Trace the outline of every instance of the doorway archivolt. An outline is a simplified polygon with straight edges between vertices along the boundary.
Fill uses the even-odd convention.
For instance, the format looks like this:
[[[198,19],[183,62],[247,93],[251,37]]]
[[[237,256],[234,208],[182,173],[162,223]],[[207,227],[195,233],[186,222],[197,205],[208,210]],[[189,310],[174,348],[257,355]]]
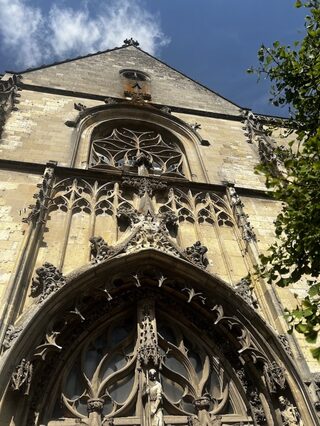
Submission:
[[[228,284],[184,260],[152,249],[143,249],[138,252],[122,255],[80,270],[66,277],[66,281],[46,298],[29,309],[20,319],[21,333],[2,359],[2,393],[2,425],[47,425],[53,426],[85,424],[95,426],[107,424],[160,426],[165,425],[287,425],[290,414],[305,424],[313,424],[307,394],[296,372],[293,362],[285,352],[279,340],[257,313],[236,294]]]

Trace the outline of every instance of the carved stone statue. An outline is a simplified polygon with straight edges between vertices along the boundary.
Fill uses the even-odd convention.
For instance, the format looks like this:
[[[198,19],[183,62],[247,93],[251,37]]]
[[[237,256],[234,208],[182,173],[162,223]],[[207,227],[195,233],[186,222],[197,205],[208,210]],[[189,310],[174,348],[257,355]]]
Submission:
[[[143,166],[147,168],[147,169],[152,167],[152,161],[150,157],[151,156],[146,155],[144,152],[140,152],[137,156],[135,160],[135,164],[139,167]]]
[[[284,426],[303,426],[303,422],[300,416],[300,414],[297,408],[292,404],[284,397],[280,395],[279,400],[279,401],[281,409],[281,414]]]
[[[145,413],[148,425],[153,426],[164,426],[163,414],[162,405],[162,387],[161,383],[157,379],[157,372],[155,369],[151,369],[147,372],[148,378],[145,392],[146,400],[145,409]]]

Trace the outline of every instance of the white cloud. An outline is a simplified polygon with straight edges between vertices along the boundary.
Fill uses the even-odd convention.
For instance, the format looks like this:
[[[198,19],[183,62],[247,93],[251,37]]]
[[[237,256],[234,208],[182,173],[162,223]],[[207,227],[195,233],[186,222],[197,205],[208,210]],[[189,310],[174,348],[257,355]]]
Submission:
[[[154,55],[158,48],[167,44],[170,40],[162,33],[158,16],[151,15],[148,11],[144,10],[139,0],[113,0],[102,6],[98,6],[98,13],[96,17],[91,16],[85,2],[80,4],[78,10],[64,7],[60,7],[56,4],[52,5],[48,14],[44,15],[42,11],[23,0],[0,0],[0,34],[2,47],[7,49],[16,54],[16,64],[22,67],[39,65],[45,61],[51,61],[55,59],[62,59],[72,56],[81,55],[122,45],[124,39],[132,37],[138,40],[142,49]]]
[[[17,63],[21,65],[29,65],[41,62],[43,54],[39,49],[38,39],[43,25],[43,18],[40,10],[36,8],[28,7],[19,0],[0,0],[0,24],[1,46],[8,49],[12,52],[16,53],[17,59]]]

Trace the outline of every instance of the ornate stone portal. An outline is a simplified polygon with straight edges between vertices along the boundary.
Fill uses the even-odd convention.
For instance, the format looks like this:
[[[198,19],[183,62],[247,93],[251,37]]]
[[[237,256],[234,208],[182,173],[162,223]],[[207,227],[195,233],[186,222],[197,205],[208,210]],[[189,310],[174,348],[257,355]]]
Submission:
[[[169,69],[141,51],[134,40],[128,39],[125,47],[81,60],[84,66],[89,63],[90,85],[87,71],[68,61],[52,73],[48,68],[25,72],[22,81],[16,75],[0,81],[0,130],[3,148],[1,182],[5,203],[0,210],[6,226],[1,232],[1,254],[6,272],[1,277],[0,334],[1,350],[1,424],[13,426],[129,425],[286,426],[317,424],[317,418],[301,377],[309,378],[306,365],[294,366],[303,356],[294,336],[284,337],[285,327],[281,320],[282,309],[277,295],[253,274],[261,249],[267,247],[275,209],[252,170],[259,161],[268,165],[276,176],[283,171],[286,150],[279,148],[263,129],[266,119],[247,112],[245,116],[245,129],[250,144],[244,143],[238,107],[192,82],[182,84],[185,77]],[[50,80],[60,79],[59,68],[62,72],[65,89]],[[169,81],[173,94],[163,89]],[[317,404],[318,395],[315,389],[312,402]],[[21,224],[28,205],[30,210]],[[105,61],[113,66],[99,66]]]
[[[212,349],[195,334],[175,318],[173,308],[181,317],[182,311],[149,288],[142,289],[150,280],[149,273],[131,278],[140,281],[141,289],[131,303],[132,307],[124,310],[118,297],[112,300],[109,305],[115,307],[120,303],[120,311],[115,310],[111,318],[95,330],[93,319],[96,315],[85,311],[82,329],[87,336],[80,345],[68,340],[74,364],[62,365],[62,370],[54,379],[56,403],[51,409],[49,426],[59,425],[59,419],[84,423],[91,426],[101,426],[105,424],[157,426],[163,426],[169,424],[220,425],[223,418],[227,425],[230,419],[241,419],[252,425],[251,417],[246,412],[244,403],[236,400],[233,379],[224,370]],[[30,385],[29,372],[25,368],[25,359],[17,371],[23,370],[23,374],[16,375],[13,382],[18,389],[28,380]],[[152,278],[160,291],[162,285],[171,286],[173,281],[161,275]],[[45,413],[47,403],[38,395],[38,403],[42,404]],[[86,333],[85,321],[92,325],[91,333]],[[95,308],[100,310],[103,305],[101,300],[98,305],[94,303]],[[136,323],[131,321],[136,308]],[[163,307],[166,303],[169,311],[164,314]],[[66,340],[62,337],[59,342],[63,347]],[[135,293],[128,293],[129,299],[133,297]]]

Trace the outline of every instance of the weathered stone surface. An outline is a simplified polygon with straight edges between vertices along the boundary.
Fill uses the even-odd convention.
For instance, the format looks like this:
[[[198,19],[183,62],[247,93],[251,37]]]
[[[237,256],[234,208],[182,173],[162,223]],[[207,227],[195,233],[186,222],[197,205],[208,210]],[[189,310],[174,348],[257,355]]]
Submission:
[[[120,80],[119,70],[129,68],[134,64],[135,69],[146,72],[151,77],[152,91],[152,101],[157,103],[232,114],[239,115],[239,107],[227,101],[213,92],[188,78],[180,73],[133,46],[122,49],[117,49],[97,55],[93,55],[83,58],[43,68],[38,70],[22,73],[24,83],[47,86],[80,92],[97,94],[115,97],[123,97],[122,85],[119,84]]]
[[[22,83],[44,87],[33,91],[30,87],[19,92],[19,109],[9,114],[4,125],[0,147],[3,168],[0,172],[0,308],[8,306],[4,335],[3,355],[7,356],[24,338],[25,329],[15,328],[19,321],[54,298],[62,296],[75,276],[86,269],[105,286],[95,290],[108,306],[118,297],[107,285],[113,277],[99,275],[99,271],[115,258],[126,268],[126,254],[151,250],[159,256],[164,252],[171,257],[172,267],[183,268],[178,259],[191,263],[216,276],[217,296],[219,279],[224,280],[229,296],[241,302],[240,310],[250,304],[280,336],[286,332],[282,311],[283,307],[293,308],[297,302],[293,292],[303,295],[307,286],[302,282],[293,289],[271,289],[253,275],[254,266],[259,260],[259,253],[265,252],[274,239],[274,221],[282,205],[265,196],[264,178],[254,173],[254,168],[260,161],[258,145],[254,135],[248,136],[248,123],[241,122],[241,113],[238,107],[138,49],[128,42],[128,47],[22,73]],[[223,312],[214,325],[223,320],[238,347],[234,353],[242,359],[244,375],[248,363],[259,358],[258,366],[264,354],[256,348],[249,331],[230,317],[222,320]],[[126,100],[119,71],[126,68],[140,70],[150,77],[150,94],[154,107],[140,93]],[[54,325],[65,326],[78,322],[79,328],[87,326],[88,319],[83,300],[92,297],[89,286],[83,294],[76,294],[66,317]],[[34,360],[22,352],[17,360],[13,380],[13,388],[28,394]],[[35,371],[40,362],[50,360],[51,349],[64,351],[64,346],[54,343],[61,330],[55,327],[53,333],[34,343]],[[217,308],[205,293],[188,284],[181,288],[181,300],[191,309],[199,307],[213,311]],[[276,364],[266,363],[267,367],[260,372],[271,393],[283,392],[285,375],[278,381]],[[160,357],[171,356],[169,351],[164,355],[149,341],[140,347],[141,365],[160,364]],[[292,339],[293,359],[304,356],[311,371],[318,371],[318,366],[311,357],[308,345],[298,336],[298,347]],[[264,422],[265,415],[259,394],[245,382],[253,415],[257,421]],[[46,200],[41,220],[33,220],[34,213],[25,224],[21,219],[28,216],[28,205],[34,205],[39,198]],[[42,172],[49,160],[58,161],[58,167],[52,167],[50,187],[43,188]],[[88,402],[88,412],[92,419],[98,415],[102,401],[92,397]],[[93,169],[90,155],[92,140],[99,141],[98,161]],[[108,138],[115,128],[129,130],[135,142],[128,143],[127,132]],[[167,277],[161,276],[156,291],[160,292],[167,284]],[[173,152],[178,152],[181,173],[177,174],[177,161],[173,161]],[[137,274],[133,276],[138,291],[144,291]],[[152,136],[154,142],[149,156],[145,145]],[[200,405],[206,397],[197,397],[199,411],[208,407]],[[169,145],[159,144],[157,138],[163,138]],[[7,290],[17,285],[15,296]],[[74,91],[75,96],[54,89]],[[202,425],[210,420],[200,415]],[[220,416],[209,421],[219,424]],[[174,107],[187,108],[188,113],[178,110]],[[165,167],[158,163],[159,158],[166,162]],[[251,282],[244,280],[251,273]],[[231,187],[236,191],[232,200]],[[208,113],[198,115],[198,109]],[[208,140],[209,144],[201,144],[201,140]],[[98,94],[101,100],[91,99]]]

